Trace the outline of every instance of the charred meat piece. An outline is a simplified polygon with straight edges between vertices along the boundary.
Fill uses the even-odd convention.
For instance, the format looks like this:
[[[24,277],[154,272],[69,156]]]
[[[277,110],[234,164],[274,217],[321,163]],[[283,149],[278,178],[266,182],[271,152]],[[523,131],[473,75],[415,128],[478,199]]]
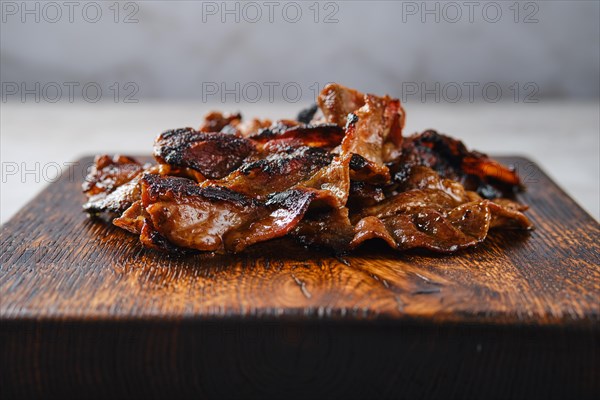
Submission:
[[[457,182],[442,178],[430,168],[419,165],[406,168],[400,187],[384,200],[373,206],[364,208],[350,217],[355,225],[355,236],[350,245],[353,249],[366,240],[374,238],[384,239],[391,247],[401,250],[412,248],[423,248],[440,252],[451,252],[477,244],[484,240],[490,228],[517,229],[532,229],[533,225],[521,212],[527,208],[507,199],[483,200],[477,193],[467,190]]]
[[[400,116],[399,112],[400,108],[399,100],[387,97],[379,97],[371,95],[365,95],[365,105],[349,115],[347,122],[346,135],[342,144],[343,150],[358,154],[375,164],[380,165],[391,160],[386,159],[386,152],[384,152],[384,145],[388,143],[395,147],[400,148],[402,142]]]
[[[201,187],[193,181],[182,178],[164,177],[148,174],[142,178],[142,206],[147,216],[141,229],[142,242],[151,247],[159,248],[164,247],[161,238],[165,238],[172,245],[204,251],[231,252],[241,251],[249,245],[285,235],[300,221],[314,196],[310,191],[290,190],[272,196],[264,203],[226,188],[217,186]]]
[[[142,181],[142,207],[148,222],[144,234],[148,239],[144,243],[148,245],[152,243],[151,237],[155,231],[171,243],[177,246],[207,251],[215,251],[224,249],[223,235],[238,228],[256,213],[260,205],[251,199],[227,189],[210,187],[204,189],[194,182],[185,178],[165,177],[154,175],[145,175]]]
[[[404,172],[400,178],[397,173],[398,185],[393,192],[394,194],[415,189],[435,189],[443,191],[457,201],[462,203],[480,199],[480,197],[476,192],[468,191],[459,183],[449,179],[444,179],[430,168],[420,165],[413,165],[415,166],[406,165],[403,169]]]
[[[298,125],[290,127],[282,127],[278,125],[267,129],[262,129],[256,134],[250,137],[254,141],[274,147],[273,144],[298,147],[299,146],[321,147],[330,149],[340,145],[345,134],[344,129],[337,125],[333,124],[322,124],[320,125]]]
[[[413,135],[404,140],[402,157],[399,166],[422,165],[431,168],[444,178],[451,179],[464,185],[466,189],[476,191],[485,198],[492,198],[501,196],[523,188],[516,172],[490,158],[486,155],[475,151],[469,151],[462,142],[432,130],[428,130],[420,134]]]
[[[318,97],[318,104],[323,114],[325,122],[336,124],[340,126],[345,126],[351,121],[356,122],[349,114],[353,114],[359,119],[368,117],[371,123],[376,123],[372,127],[374,136],[379,142],[382,157],[384,162],[392,161],[398,157],[402,139],[402,131],[405,119],[405,113],[398,99],[393,99],[388,96],[381,97],[370,94],[363,94],[355,90],[336,84],[327,84]],[[369,138],[363,128],[369,123],[363,123],[360,133],[364,139]],[[370,156],[365,157],[370,160]]]
[[[311,207],[338,208],[344,207],[348,200],[350,188],[349,161],[349,157],[335,157],[331,163],[323,167],[309,178],[296,185],[295,188],[306,189],[315,193],[315,198]]]
[[[105,195],[99,195],[91,197],[87,203],[85,203],[83,207],[86,212],[93,215],[99,214],[104,212],[113,213],[121,213],[128,209],[130,206],[140,198],[139,181],[141,174],[138,175],[128,182],[124,183],[115,190]]]
[[[208,179],[219,179],[226,176],[241,165],[244,160],[254,151],[254,146],[250,140],[222,133],[207,133],[194,131],[191,127],[163,132],[155,141],[154,150],[154,155],[158,162],[176,167],[190,168],[200,173]]]
[[[303,146],[295,148],[289,148],[285,151],[270,154],[264,158],[255,161],[247,162],[227,177],[219,181],[206,181],[204,186],[218,185],[246,195],[261,199],[266,198],[269,194],[281,192],[309,178],[322,168],[330,164],[333,158],[331,154],[323,149]]]
[[[131,157],[120,155],[108,156],[110,155],[100,155],[95,158],[94,164],[84,181],[82,185],[83,192],[89,197],[101,195],[106,195],[125,183],[130,181],[142,171],[143,167],[141,163]]]
[[[421,248],[444,253],[449,253],[475,245],[483,241],[486,237],[490,228],[508,228],[531,229],[532,225],[526,217],[518,211],[493,202],[489,200],[477,200],[461,204],[445,192],[437,189],[429,189],[419,190],[415,189],[395,195],[373,207],[368,208],[352,218],[355,225],[355,235],[350,244],[350,248],[355,248],[366,240],[376,238],[383,240],[394,249],[403,250],[414,248]]]
[[[240,228],[225,237],[225,249],[228,251],[239,252],[251,245],[283,236],[289,233],[302,219],[315,196],[315,192],[299,189],[291,189],[271,196],[265,204],[265,208],[259,213],[255,215],[255,219],[245,224]]]
[[[145,167],[140,163],[131,157],[119,155],[111,156],[104,155],[96,157],[95,163],[90,172],[87,176],[82,186],[84,192],[88,197],[88,201],[83,205],[83,209],[91,215],[96,215],[105,212],[113,214],[117,214],[123,212],[135,201],[139,198],[138,181]]]
[[[113,220],[113,224],[132,233],[139,234],[141,233],[145,218],[145,215],[141,200],[141,199],[132,203],[130,207],[125,210],[121,216]]]
[[[347,120],[345,129],[346,133],[341,146],[341,153],[346,154],[352,154],[351,171],[351,178],[356,181],[365,181],[371,183],[384,183],[390,180],[390,173],[386,163],[396,160],[400,155],[402,141],[403,113],[399,100],[387,96],[381,97],[370,95],[363,96],[362,106],[347,115]],[[357,94],[346,94],[346,97],[354,98]],[[354,100],[347,103],[354,105]]]
[[[325,121],[331,123],[341,126],[345,125],[349,114],[354,112],[358,109],[365,105],[365,95],[356,90],[352,89],[333,83],[332,83],[325,86],[320,93],[317,99],[317,103],[323,114]]]

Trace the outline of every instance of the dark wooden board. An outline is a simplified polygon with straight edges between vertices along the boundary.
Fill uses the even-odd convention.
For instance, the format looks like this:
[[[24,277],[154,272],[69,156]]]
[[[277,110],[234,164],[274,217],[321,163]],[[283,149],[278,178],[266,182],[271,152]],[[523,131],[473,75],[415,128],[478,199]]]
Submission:
[[[518,168],[529,189],[517,198],[532,207],[527,213],[537,227],[534,232],[494,232],[483,245],[451,256],[438,256],[422,252],[396,253],[374,242],[342,260],[283,241],[258,246],[241,255],[175,257],[142,249],[136,237],[105,223],[89,219],[81,210],[80,182],[91,157],[80,160],[73,171],[51,185],[2,227],[0,281],[1,361],[0,388],[11,397],[162,397],[167,395],[217,397],[296,397],[333,396],[356,397],[561,397],[566,394],[584,398],[599,394],[600,252],[598,223],[581,209],[533,163],[524,158],[512,157],[501,160]]]

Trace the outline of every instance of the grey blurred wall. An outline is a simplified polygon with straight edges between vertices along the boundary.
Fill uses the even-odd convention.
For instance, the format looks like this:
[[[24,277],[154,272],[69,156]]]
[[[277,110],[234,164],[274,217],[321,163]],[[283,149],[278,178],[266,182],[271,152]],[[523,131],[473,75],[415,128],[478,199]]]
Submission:
[[[239,101],[264,101],[295,100],[298,87],[302,92],[302,99],[310,98],[326,82],[337,81],[373,92],[386,92],[398,96],[435,101],[435,95],[455,102],[458,88],[462,90],[458,101],[496,95],[483,93],[484,86],[494,91],[497,85],[503,89],[502,101],[553,98],[599,98],[600,7],[598,1],[504,2],[468,2],[344,1],[250,2],[152,1],[134,2],[72,2],[73,6],[60,2],[2,2],[1,49],[1,73],[3,101],[18,99],[26,91],[35,91],[36,82],[47,90],[41,94],[54,99],[57,84],[63,91],[59,100],[66,100],[70,84],[75,97],[82,97],[83,86],[91,82],[103,89],[103,99],[114,97],[119,88],[118,99],[193,99]]]

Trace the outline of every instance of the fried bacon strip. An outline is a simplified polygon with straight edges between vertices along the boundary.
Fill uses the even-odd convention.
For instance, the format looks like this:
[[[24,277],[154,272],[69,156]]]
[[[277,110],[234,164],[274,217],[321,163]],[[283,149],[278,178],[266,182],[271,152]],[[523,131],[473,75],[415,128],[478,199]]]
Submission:
[[[318,97],[316,106],[301,112],[296,120],[243,120],[241,114],[209,113],[198,130],[187,128],[164,132],[154,141],[155,166],[144,166],[132,158],[123,156],[99,156],[82,187],[89,200],[83,207],[90,214],[106,213],[119,216],[113,220],[114,225],[138,235],[143,246],[159,250],[180,253],[201,251],[218,252],[239,252],[257,243],[288,235],[306,246],[329,248],[338,253],[347,252],[372,239],[382,240],[395,249],[402,251],[415,248],[449,253],[481,243],[492,228],[531,229],[532,224],[523,213],[527,207],[500,196],[521,187],[517,174],[483,154],[469,150],[459,141],[431,130],[402,139],[405,114],[398,99],[359,92],[337,84],[326,85]]]

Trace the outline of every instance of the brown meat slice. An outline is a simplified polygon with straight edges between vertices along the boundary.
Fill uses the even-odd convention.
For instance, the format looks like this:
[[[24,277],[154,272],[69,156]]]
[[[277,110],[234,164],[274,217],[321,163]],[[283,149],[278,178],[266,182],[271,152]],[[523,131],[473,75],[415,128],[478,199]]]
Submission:
[[[490,209],[492,212],[492,218],[490,224],[490,228],[513,229],[533,229],[534,227],[531,221],[521,212],[528,209],[528,207],[508,199],[499,198],[489,202]]]
[[[350,248],[355,248],[366,240],[374,238],[382,239],[398,251],[414,248],[422,248],[439,252],[449,253],[478,244],[485,239],[491,227],[504,228],[532,229],[532,225],[526,217],[514,208],[510,208],[501,202],[495,203],[489,200],[475,200],[462,204],[449,194],[439,189],[413,189],[388,198],[375,206],[366,209],[351,218],[355,224],[355,235],[350,244]]]
[[[98,195],[90,198],[83,206],[84,211],[94,215],[105,212],[110,213],[122,213],[140,198],[139,182],[141,175],[141,173],[129,181],[123,184],[111,192],[105,195]]]
[[[298,224],[310,206],[320,209],[340,208],[346,203],[349,189],[348,159],[335,158],[332,162],[328,153],[315,148],[302,148],[300,154],[293,152],[302,162],[293,157],[285,162],[279,171],[266,168],[275,174],[261,180],[262,170],[256,170],[258,178],[239,183],[240,187],[248,189],[261,182],[271,185],[266,191],[260,184],[257,190],[251,190],[247,193],[236,191],[236,185],[225,186],[227,180],[204,182],[199,185],[189,179],[146,174],[142,180],[142,205],[134,204],[119,218],[114,221],[115,225],[142,235],[142,243],[151,247],[173,252],[172,246],[188,248],[204,251],[222,251],[237,252],[253,244],[285,235]],[[272,187],[278,179],[285,183],[276,188]],[[319,158],[325,154],[327,159]]]
[[[515,171],[501,164],[484,154],[474,151],[469,151],[462,142],[432,130],[427,131],[405,138],[403,145],[403,151],[399,166],[414,165],[422,165],[431,168],[444,178],[450,179],[459,182],[468,190],[476,191],[485,198],[495,198],[522,188],[519,177]]]
[[[318,97],[318,104],[323,114],[325,122],[331,123],[350,128],[348,124],[359,123],[358,127],[349,133],[356,133],[352,138],[345,139],[345,150],[354,152],[375,165],[380,165],[385,162],[393,161],[399,157],[402,143],[402,131],[405,119],[405,113],[398,99],[393,99],[388,96],[381,97],[370,94],[363,94],[355,90],[336,84],[328,84],[321,92]]]
[[[269,145],[271,148],[275,142],[279,147],[283,142],[288,146],[293,146],[297,147],[302,146],[319,147],[332,149],[340,144],[343,138],[345,133],[343,128],[334,124],[323,124],[319,125],[304,125],[286,126],[276,125],[270,128],[261,130],[256,134],[249,137],[256,142]]]
[[[384,183],[390,180],[390,173],[385,163],[390,161],[390,157],[398,157],[401,143],[400,115],[398,111],[400,108],[399,101],[385,97],[366,95],[364,106],[349,115],[346,127],[346,133],[341,146],[342,153],[350,153],[354,155],[351,167],[351,176],[354,181],[367,181],[373,183]]]
[[[133,202],[130,207],[125,210],[120,217],[114,219],[113,224],[132,233],[139,234],[141,233],[145,218],[145,215],[141,200],[136,200],[138,201]]]
[[[301,220],[308,209],[315,196],[313,191],[298,189],[290,189],[272,196],[265,204],[265,208],[255,215],[254,218],[247,222],[240,228],[232,231],[224,238],[226,251],[240,252],[250,245],[284,236],[294,229]]]
[[[347,203],[350,189],[350,181],[348,163],[349,165],[349,157],[335,157],[331,163],[323,167],[309,178],[297,184],[294,188],[299,189],[307,189],[315,193],[315,198],[311,207],[338,208],[344,207]]]
[[[112,156],[102,155],[95,158],[95,163],[83,184],[83,189],[88,197],[88,201],[83,206],[84,211],[92,215],[96,215],[105,212],[112,214],[118,214],[130,207],[132,203],[139,199],[139,190],[138,186],[139,178],[144,170],[150,166],[143,166],[131,157],[119,155]]]
[[[449,179],[444,179],[429,167],[418,165],[413,166],[407,165],[402,170],[406,172],[402,174],[396,174],[397,183],[398,185],[395,191],[397,193],[415,189],[437,189],[443,191],[457,201],[462,203],[482,199],[476,192],[468,191],[459,183]]]
[[[347,207],[345,207],[330,209],[319,209],[310,211],[300,223],[290,232],[290,236],[294,238],[304,245],[332,249],[339,253],[345,253],[349,248],[349,244],[354,236],[354,228],[349,219]]]
[[[385,199],[384,188],[380,186],[358,181],[350,181],[349,197],[347,203],[348,207],[353,210],[359,210],[365,207],[372,206]]]
[[[354,112],[365,104],[365,99],[363,94],[356,90],[348,88],[338,84],[332,83],[325,86],[317,98],[317,103],[322,112],[326,122],[336,124],[342,127],[346,124],[347,118],[349,114]]]
[[[191,127],[163,132],[155,141],[154,150],[154,155],[158,162],[176,167],[189,168],[199,172],[208,179],[219,179],[226,176],[241,165],[244,160],[254,151],[254,146],[250,140],[223,133],[209,133],[194,131]]]
[[[313,192],[293,189],[271,196],[266,202],[260,202],[254,199],[226,188],[217,186],[201,187],[193,181],[183,178],[165,177],[147,174],[142,178],[142,205],[147,216],[141,231],[143,244],[151,247],[171,250],[170,246],[189,248],[203,251],[230,252],[238,252],[255,243],[283,236],[296,226],[303,216],[315,195]]]
[[[259,199],[264,199],[270,194],[284,191],[311,177],[318,171],[331,163],[333,156],[324,149],[302,146],[295,148],[286,148],[285,151],[270,154],[264,158],[255,161],[247,162],[231,174],[223,179],[216,181],[206,181],[202,185],[206,187],[216,185],[228,188],[236,192]]]
[[[89,197],[99,199],[98,195],[105,195],[110,193],[125,183],[130,181],[142,171],[143,167],[138,161],[131,157],[120,155],[108,156],[110,155],[100,155],[95,158],[94,164],[85,179],[82,185],[83,192]]]

